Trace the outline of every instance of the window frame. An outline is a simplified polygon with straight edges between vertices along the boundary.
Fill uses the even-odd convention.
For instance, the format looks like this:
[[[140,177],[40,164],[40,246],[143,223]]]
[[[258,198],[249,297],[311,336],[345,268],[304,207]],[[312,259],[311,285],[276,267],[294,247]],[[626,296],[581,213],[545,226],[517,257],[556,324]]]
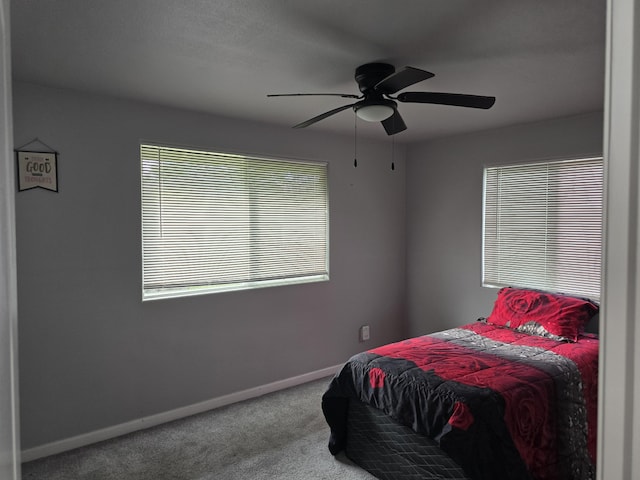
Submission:
[[[161,299],[186,297],[209,294],[248,290],[270,287],[322,282],[330,280],[329,264],[330,249],[329,163],[325,161],[258,155],[245,153],[222,151],[218,149],[191,147],[180,145],[171,145],[146,141],[139,141],[141,220],[141,290],[143,302]],[[287,164],[303,166],[319,167],[322,172],[320,186],[324,201],[319,210],[324,207],[322,238],[321,245],[324,251],[324,261],[317,264],[319,266],[323,263],[323,272],[297,275],[290,274],[280,278],[248,279],[203,285],[187,285],[169,288],[153,288],[148,286],[145,281],[145,181],[144,176],[145,160],[142,153],[145,148],[186,152],[209,155],[218,159],[239,159],[247,163],[258,162],[256,168],[269,168],[269,162],[282,165]],[[252,202],[257,190],[251,188],[250,183],[254,178],[245,176],[241,188],[247,188],[249,211],[252,211],[255,206]],[[250,253],[246,257],[251,264],[256,243],[251,240],[247,240],[247,249]],[[251,226],[256,224],[251,214],[247,214],[250,239],[254,234]],[[157,179],[162,176],[158,172]]]
[[[602,279],[602,258],[604,223],[604,163],[602,154],[589,154],[581,156],[518,161],[484,165],[483,170],[482,203],[482,220],[481,281],[482,286],[491,288],[512,287],[537,289],[551,292],[586,297],[596,302],[599,301]],[[600,234],[599,251],[600,258],[599,279],[597,283],[600,287],[589,289],[587,285],[586,291],[580,291],[576,288],[564,288],[552,282],[545,283],[535,276],[523,282],[498,281],[494,278],[487,278],[487,178],[489,169],[532,167],[543,165],[547,166],[552,165],[585,162],[599,161],[601,170],[600,222],[598,226]],[[549,228],[549,222],[545,221],[545,227]],[[546,252],[545,260],[551,257]],[[549,244],[545,239],[545,245]],[[584,288],[583,284],[580,288]]]

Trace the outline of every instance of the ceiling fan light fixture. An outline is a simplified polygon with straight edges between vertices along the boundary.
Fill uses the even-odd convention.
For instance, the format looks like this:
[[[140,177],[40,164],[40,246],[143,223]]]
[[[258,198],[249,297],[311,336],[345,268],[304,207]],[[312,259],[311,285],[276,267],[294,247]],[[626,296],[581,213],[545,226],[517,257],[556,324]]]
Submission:
[[[370,122],[377,122],[382,121],[388,118],[393,115],[394,109],[391,105],[382,103],[384,104],[367,104],[359,106],[355,108],[356,115],[361,119]]]

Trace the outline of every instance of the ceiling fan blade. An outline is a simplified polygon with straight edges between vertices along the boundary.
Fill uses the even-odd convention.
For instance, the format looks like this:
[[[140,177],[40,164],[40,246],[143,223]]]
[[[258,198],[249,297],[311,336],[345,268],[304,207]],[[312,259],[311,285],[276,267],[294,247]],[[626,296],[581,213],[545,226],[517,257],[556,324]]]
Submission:
[[[388,135],[393,135],[407,129],[407,127],[397,109],[396,108],[393,115],[386,119],[381,122],[384,128]]]
[[[412,67],[407,66],[402,69],[395,72],[377,83],[373,88],[377,91],[386,94],[392,94],[421,81],[425,80],[434,76],[434,74],[430,72]]]
[[[491,108],[495,102],[495,97],[448,93],[428,92],[405,92],[398,95],[397,100],[401,102],[421,103],[425,103],[447,105],[486,109]]]
[[[350,98],[359,99],[364,97],[353,94],[349,94],[329,93],[296,93],[294,94],[268,94],[267,97],[281,97],[304,96],[336,96],[344,98]]]
[[[353,107],[354,104],[348,104],[350,105],[345,105],[334,109],[312,118],[306,121],[296,125],[291,128],[303,128],[315,123],[326,118],[349,108]]]

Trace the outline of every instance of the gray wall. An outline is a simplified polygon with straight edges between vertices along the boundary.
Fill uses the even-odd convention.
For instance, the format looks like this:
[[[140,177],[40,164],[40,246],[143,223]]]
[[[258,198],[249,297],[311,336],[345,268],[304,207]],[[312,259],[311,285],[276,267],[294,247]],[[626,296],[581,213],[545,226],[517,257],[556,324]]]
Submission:
[[[59,151],[59,194],[39,189],[19,193],[16,198],[22,448],[26,449],[341,363],[360,350],[405,337],[405,150],[396,146],[396,171],[390,171],[390,143],[361,140],[358,146],[359,168],[353,169],[353,137],[324,137],[311,129],[301,131],[240,122],[201,114],[18,83],[14,84],[14,126],[16,146],[37,138]],[[141,274],[139,140],[241,152],[329,161],[331,281],[327,282],[141,303]],[[371,324],[371,342],[358,343],[358,327],[365,323]]]
[[[410,335],[419,335],[467,323],[490,313],[497,289],[481,287],[482,231],[482,186],[484,166],[524,161],[602,154],[603,122],[602,111],[579,116],[488,131],[436,140],[409,150],[407,161],[407,309]]]
[[[459,325],[489,314],[496,290],[480,287],[482,167],[487,164],[602,153],[602,113],[453,137],[404,148],[396,146],[396,171],[389,171],[389,142],[362,139],[359,143],[359,168],[352,167],[353,138],[322,135],[312,130],[296,131],[26,84],[14,84],[14,125],[16,146],[38,137],[59,151],[59,194],[37,189],[16,196],[20,325],[20,371],[22,446],[26,449],[341,363],[357,351],[401,338]],[[331,282],[141,303],[139,166],[138,149],[141,140],[233,151],[329,161],[331,218]],[[366,344],[358,343],[357,328],[366,322],[372,326],[372,340]]]

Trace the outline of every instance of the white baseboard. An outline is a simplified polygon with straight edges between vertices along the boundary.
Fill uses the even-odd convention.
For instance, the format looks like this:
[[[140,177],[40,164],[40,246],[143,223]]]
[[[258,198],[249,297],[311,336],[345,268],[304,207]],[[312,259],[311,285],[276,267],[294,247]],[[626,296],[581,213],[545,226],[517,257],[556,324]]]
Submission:
[[[253,398],[323,378],[334,374],[343,366],[341,364],[256,387],[226,395],[183,407],[116,425],[91,432],[27,449],[21,452],[21,461],[26,462],[88,445],[165,423],[224,406]]]

